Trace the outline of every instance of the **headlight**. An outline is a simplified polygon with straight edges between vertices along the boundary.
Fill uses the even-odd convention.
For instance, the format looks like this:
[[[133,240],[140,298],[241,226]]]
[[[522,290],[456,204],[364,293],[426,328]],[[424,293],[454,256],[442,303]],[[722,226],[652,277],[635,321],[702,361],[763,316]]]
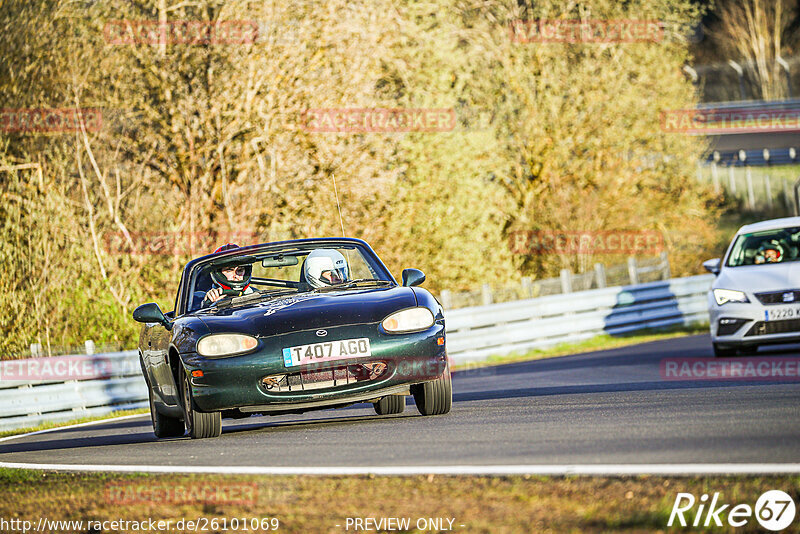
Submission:
[[[385,318],[382,323],[383,328],[388,332],[395,333],[421,331],[426,329],[434,324],[434,317],[431,311],[424,307],[417,307],[403,310],[394,313]]]
[[[228,356],[250,351],[256,347],[258,342],[256,338],[248,335],[238,334],[218,334],[204,337],[197,343],[197,351],[201,356],[211,357]]]
[[[744,303],[749,302],[749,300],[744,292],[734,290],[722,289],[714,289],[713,293],[716,303],[721,306],[722,305],[729,302],[740,302]]]

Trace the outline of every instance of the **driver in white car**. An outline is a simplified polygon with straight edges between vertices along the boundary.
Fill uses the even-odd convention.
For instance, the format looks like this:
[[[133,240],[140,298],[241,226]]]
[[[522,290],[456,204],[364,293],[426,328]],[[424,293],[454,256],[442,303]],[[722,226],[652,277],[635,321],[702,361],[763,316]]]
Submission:
[[[771,263],[776,263],[782,261],[783,257],[783,247],[776,241],[763,244],[760,248],[759,253],[755,256],[754,261],[756,264]]]

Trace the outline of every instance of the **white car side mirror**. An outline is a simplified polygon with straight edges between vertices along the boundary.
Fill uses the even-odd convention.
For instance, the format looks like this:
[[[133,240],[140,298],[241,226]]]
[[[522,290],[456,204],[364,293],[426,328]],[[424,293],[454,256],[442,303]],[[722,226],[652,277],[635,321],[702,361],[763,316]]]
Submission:
[[[711,259],[703,262],[703,267],[709,272],[715,275],[719,275],[721,268],[721,258]]]

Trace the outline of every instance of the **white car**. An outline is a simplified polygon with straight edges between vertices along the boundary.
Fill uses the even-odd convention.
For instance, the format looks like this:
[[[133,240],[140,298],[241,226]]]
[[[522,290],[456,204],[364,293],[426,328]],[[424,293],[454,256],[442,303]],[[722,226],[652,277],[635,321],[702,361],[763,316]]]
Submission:
[[[749,351],[755,352],[759,345],[800,342],[800,216],[759,222],[741,227],[730,244],[723,260],[715,259],[704,262],[704,267],[717,276],[709,293],[710,330],[715,356],[731,356]]]

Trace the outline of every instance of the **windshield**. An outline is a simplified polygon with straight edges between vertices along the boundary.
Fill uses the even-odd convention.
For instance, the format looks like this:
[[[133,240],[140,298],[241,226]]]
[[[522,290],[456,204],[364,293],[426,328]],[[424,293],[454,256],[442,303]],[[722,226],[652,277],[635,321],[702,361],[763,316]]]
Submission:
[[[371,284],[378,285],[394,284],[376,258],[356,245],[327,244],[310,244],[288,246],[282,249],[273,249],[262,251],[249,251],[239,256],[231,256],[199,266],[193,278],[190,303],[187,311],[191,312],[211,305],[204,297],[212,289],[219,286],[212,275],[216,272],[235,273],[239,276],[245,273],[250,277],[248,288],[236,294],[234,303],[245,303],[275,296],[338,288],[347,289]],[[331,269],[326,269],[325,264],[330,258],[344,260],[344,266],[331,264]],[[304,268],[310,254],[311,258],[309,265],[323,265],[316,270]],[[318,277],[309,280],[308,273]]]
[[[800,260],[800,227],[790,227],[785,228],[739,235],[734,243],[726,265],[730,267],[791,262]]]

